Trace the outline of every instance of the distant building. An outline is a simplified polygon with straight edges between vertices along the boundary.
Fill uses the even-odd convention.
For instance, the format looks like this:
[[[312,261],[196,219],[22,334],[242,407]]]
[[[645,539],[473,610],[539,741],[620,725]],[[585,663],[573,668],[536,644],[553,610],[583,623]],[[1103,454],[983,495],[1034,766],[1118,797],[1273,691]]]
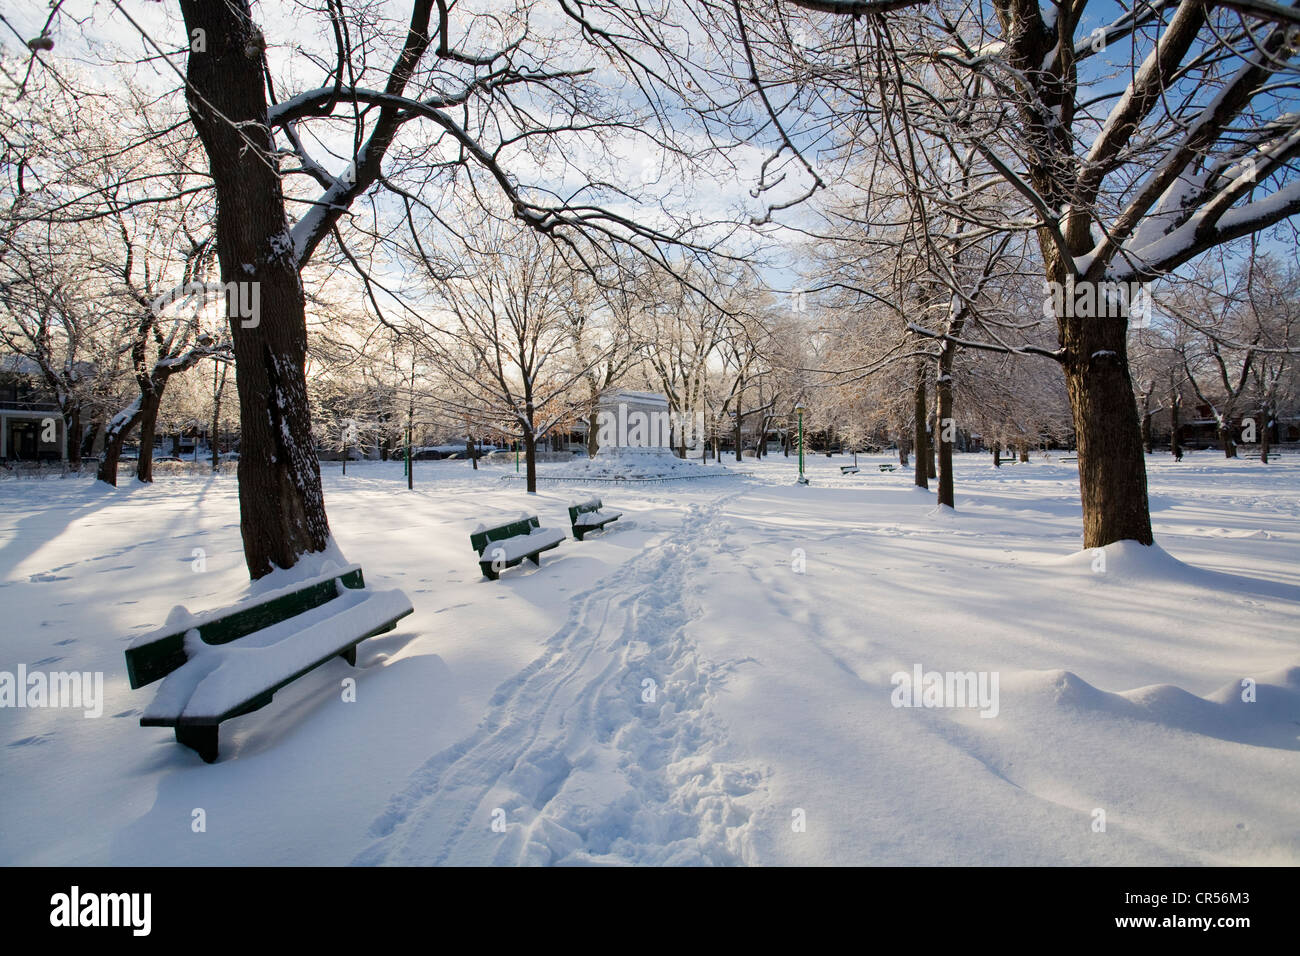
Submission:
[[[16,355],[0,356],[0,461],[21,461],[58,460],[66,458],[65,425],[56,399],[45,386],[36,363],[25,357]]]

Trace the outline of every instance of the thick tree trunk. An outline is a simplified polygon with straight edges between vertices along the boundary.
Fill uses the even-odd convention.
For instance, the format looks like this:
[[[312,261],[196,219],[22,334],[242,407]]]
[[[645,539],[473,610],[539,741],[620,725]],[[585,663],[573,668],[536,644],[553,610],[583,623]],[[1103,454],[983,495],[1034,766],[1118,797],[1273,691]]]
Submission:
[[[262,36],[250,16],[248,0],[180,0],[188,35],[203,29],[207,51],[188,54],[187,97],[191,118],[208,155],[217,201],[216,229],[218,257],[223,283],[256,283],[261,307],[254,317],[230,316],[241,417],[241,445],[238,471],[242,534],[246,564],[253,579],[296,564],[303,554],[324,550],[330,539],[311,427],[305,376],[306,332],[304,295],[297,267],[267,115],[262,62]]]
[[[587,453],[589,458],[594,458],[599,450],[598,433],[598,413],[594,407],[588,417],[587,448]]]
[[[742,420],[738,411],[736,417],[733,435],[733,439],[735,446],[735,451],[736,461],[739,463],[743,462],[742,441]]]
[[[909,441],[901,435],[898,440],[898,449],[899,465],[903,467],[907,466],[909,462]]]
[[[994,467],[1001,468],[1001,449],[1002,447],[1000,443],[995,443],[993,447]]]
[[[926,430],[928,413],[926,383],[924,366],[918,363],[914,385],[913,427],[916,464],[914,471],[914,484],[918,487],[928,489],[928,474],[930,463],[929,443]]]
[[[1020,463],[1029,463],[1030,459],[1029,454],[1029,448],[1027,443],[1023,443],[1018,446],[1019,458]]]
[[[467,436],[466,446],[467,456],[472,464],[473,470],[478,471],[475,443],[472,436]]]
[[[1121,540],[1134,540],[1147,546],[1153,543],[1148,504],[1145,465],[1139,419],[1127,361],[1126,342],[1127,322],[1122,318],[1072,317],[1058,319],[1066,352],[1064,367],[1077,443],[1085,548],[1098,548]]]

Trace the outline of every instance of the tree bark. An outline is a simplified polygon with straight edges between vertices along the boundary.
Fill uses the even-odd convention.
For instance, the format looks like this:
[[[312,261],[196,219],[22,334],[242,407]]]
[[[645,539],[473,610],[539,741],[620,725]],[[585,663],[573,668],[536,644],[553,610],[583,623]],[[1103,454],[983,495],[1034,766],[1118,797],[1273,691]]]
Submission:
[[[1182,460],[1183,453],[1180,441],[1181,425],[1180,417],[1181,407],[1180,399],[1176,391],[1170,395],[1171,421],[1171,453],[1177,462]]]
[[[115,487],[117,483],[118,466],[121,452],[127,436],[139,421],[141,412],[138,399],[136,403],[110,421],[107,427],[103,454],[97,472],[97,479]]]
[[[191,118],[208,156],[217,200],[216,229],[218,258],[223,283],[257,283],[260,309],[254,318],[230,317],[241,418],[241,444],[238,476],[242,535],[247,566],[252,579],[295,565],[304,554],[324,550],[330,539],[311,427],[305,376],[306,333],[304,296],[288,224],[273,139],[269,131],[262,65],[264,40],[251,18],[248,0],[179,0],[188,35],[203,29],[207,52],[190,52],[187,67],[187,98]]]
[[[1077,443],[1085,548],[1098,548],[1122,540],[1134,540],[1146,546],[1153,543],[1148,506],[1145,460],[1135,397],[1127,360],[1127,322],[1125,317],[1083,317],[1077,315],[1057,319],[1065,348],[1065,373]]]
[[[1261,407],[1259,415],[1261,423],[1260,429],[1261,463],[1268,463],[1271,437],[1270,433],[1272,424],[1271,409],[1266,405]]]
[[[928,473],[930,459],[927,430],[927,397],[924,366],[918,362],[914,386],[913,428],[914,432],[914,451],[916,459],[916,466],[914,470],[914,484],[918,487],[928,489]]]
[[[1219,439],[1226,459],[1233,459],[1238,457],[1237,445],[1230,425],[1225,418],[1218,429]]]
[[[158,414],[166,379],[141,395],[139,455],[136,466],[136,479],[141,482],[152,483],[153,448]]]
[[[944,341],[939,357],[936,381],[936,418],[938,426],[937,443],[938,466],[937,470],[938,486],[938,505],[955,508],[955,494],[953,472],[953,442],[946,437],[954,434],[955,429],[944,423],[951,424],[953,416],[953,400],[951,372],[954,350],[950,342]]]
[[[536,438],[531,428],[527,428],[523,435],[526,470],[526,489],[528,493],[536,493],[537,487],[537,479]]]
[[[64,420],[65,426],[65,445],[68,464],[71,469],[79,471],[82,463],[82,443],[81,408],[80,403],[75,403],[71,408]]]
[[[993,450],[994,464],[996,468],[1000,468],[1002,463],[1001,460],[1001,449],[1002,447],[1000,443],[994,443]]]
[[[1018,446],[1020,464],[1021,463],[1029,463],[1030,459],[1029,454],[1029,448],[1027,443],[1023,443]]]

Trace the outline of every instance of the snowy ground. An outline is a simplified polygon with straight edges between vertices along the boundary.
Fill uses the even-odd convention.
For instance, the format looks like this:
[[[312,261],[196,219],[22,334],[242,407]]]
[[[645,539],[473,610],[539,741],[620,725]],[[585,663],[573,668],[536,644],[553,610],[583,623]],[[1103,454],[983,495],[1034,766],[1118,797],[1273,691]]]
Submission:
[[[394,631],[361,645],[357,671],[336,660],[278,693],[272,706],[222,726],[222,760],[207,766],[163,729],[137,726],[155,688],[128,689],[122,652],[135,635],[161,625],[175,603],[197,612],[235,601],[245,590],[233,478],[162,477],[154,486],[106,490],[87,480],[0,481],[0,606],[4,610],[2,669],[104,671],[106,706],[97,720],[68,709],[0,709],[0,864],[636,863],[1009,864],[1300,863],[1300,456],[1227,463],[1204,451],[1179,464],[1157,455],[1150,460],[1153,518],[1162,553],[1109,548],[1104,561],[1081,552],[1075,466],[1041,459],[993,470],[989,456],[958,456],[957,513],[939,512],[906,472],[881,473],[866,455],[859,476],[841,477],[842,458],[810,458],[811,486],[794,486],[792,459],[743,464],[753,476],[658,484],[546,485],[531,499],[504,465],[471,471],[467,462],[417,462],[415,493],[407,493],[399,464],[325,465],[328,510],[338,545],[374,588],[403,588],[416,608]],[[568,501],[594,494],[624,515],[604,533],[562,546],[490,583],[481,577],[467,535],[481,520],[538,512],[544,525],[564,525]],[[999,679],[997,710],[894,707],[892,674],[922,670],[983,672]],[[357,702],[343,702],[341,680],[357,675]],[[1256,702],[1241,702],[1243,678],[1256,681]],[[194,810],[204,810],[206,832],[193,833]]]

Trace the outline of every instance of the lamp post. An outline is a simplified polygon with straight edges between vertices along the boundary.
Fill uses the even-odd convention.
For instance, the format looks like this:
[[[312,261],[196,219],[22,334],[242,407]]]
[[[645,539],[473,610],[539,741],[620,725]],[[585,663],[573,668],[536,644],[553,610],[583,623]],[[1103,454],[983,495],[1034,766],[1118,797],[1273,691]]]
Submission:
[[[794,410],[797,414],[798,418],[798,455],[799,471],[798,484],[808,484],[808,480],[804,473],[804,452],[803,429],[803,416],[806,406],[801,400],[795,405]]]

